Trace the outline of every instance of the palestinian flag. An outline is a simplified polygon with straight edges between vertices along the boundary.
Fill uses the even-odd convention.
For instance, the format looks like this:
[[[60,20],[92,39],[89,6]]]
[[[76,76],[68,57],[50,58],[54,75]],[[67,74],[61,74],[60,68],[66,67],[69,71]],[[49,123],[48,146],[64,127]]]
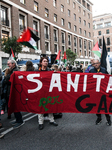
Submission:
[[[36,42],[41,39],[38,37],[28,28],[22,35],[23,36],[16,41],[20,43],[21,43],[21,44],[26,46],[30,48],[32,48],[36,50],[37,50]]]
[[[66,51],[64,53],[63,60],[66,68],[67,62]]]
[[[9,59],[11,60],[15,60],[14,52],[13,51],[11,47],[11,55]]]
[[[55,60],[57,61],[60,66],[61,60],[61,51],[60,49]]]
[[[100,59],[101,57],[101,50],[98,45],[98,41],[93,48],[92,51],[92,52],[98,56]]]
[[[105,68],[110,75],[111,73],[111,69],[110,65],[107,51],[105,41],[103,36],[103,44],[102,51],[101,62],[101,66]]]

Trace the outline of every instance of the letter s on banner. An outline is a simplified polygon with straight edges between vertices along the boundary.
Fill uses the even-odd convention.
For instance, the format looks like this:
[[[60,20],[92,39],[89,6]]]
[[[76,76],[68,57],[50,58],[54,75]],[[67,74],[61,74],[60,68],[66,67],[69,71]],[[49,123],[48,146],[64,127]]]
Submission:
[[[35,77],[40,77],[40,74],[30,74],[28,75],[27,76],[27,80],[32,82],[37,83],[38,87],[37,85],[37,88],[33,89],[28,89],[28,93],[34,93],[38,91],[42,88],[42,82],[41,81],[37,79],[32,79]]]

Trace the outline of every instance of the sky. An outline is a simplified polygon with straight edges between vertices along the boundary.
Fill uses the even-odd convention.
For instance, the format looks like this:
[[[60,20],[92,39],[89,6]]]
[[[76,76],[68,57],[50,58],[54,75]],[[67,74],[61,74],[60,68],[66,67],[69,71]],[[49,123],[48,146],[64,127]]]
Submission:
[[[112,13],[112,0],[89,0],[94,4],[92,8],[93,10],[93,16],[95,16],[107,13]]]

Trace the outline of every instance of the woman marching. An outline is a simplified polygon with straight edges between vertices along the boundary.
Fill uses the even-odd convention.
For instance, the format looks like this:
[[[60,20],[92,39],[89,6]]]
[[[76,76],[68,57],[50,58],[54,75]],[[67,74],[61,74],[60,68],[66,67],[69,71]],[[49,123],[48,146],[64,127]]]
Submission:
[[[50,69],[48,67],[48,58],[47,57],[43,57],[40,59],[39,70],[40,71],[50,71]],[[44,127],[44,123],[43,125],[44,121],[44,114],[38,114],[39,130],[42,130]],[[54,120],[53,114],[51,112],[49,115],[48,113],[49,120],[51,125],[55,126],[59,126],[58,125]]]

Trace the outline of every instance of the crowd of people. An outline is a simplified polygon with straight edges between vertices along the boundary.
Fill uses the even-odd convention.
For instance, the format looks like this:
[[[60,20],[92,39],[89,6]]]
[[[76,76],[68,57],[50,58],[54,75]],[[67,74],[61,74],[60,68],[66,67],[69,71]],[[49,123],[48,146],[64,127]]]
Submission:
[[[76,72],[95,73],[99,73],[99,72],[107,74],[107,73],[106,69],[101,67],[100,61],[97,59],[91,59],[91,64],[88,66],[84,68],[82,68],[82,65],[78,66],[77,68],[75,67],[70,66],[66,66],[66,68],[62,66],[56,65],[58,64],[53,64],[50,69],[48,66],[48,58],[46,57],[41,57],[40,62],[38,69],[35,69],[32,62],[27,60],[26,65],[25,65],[21,67],[20,71],[56,71]],[[15,60],[8,60],[7,63],[8,68],[6,69],[5,74],[3,80],[2,77],[1,68],[0,71],[0,121],[1,119],[1,114],[4,114],[5,110],[6,109],[8,113],[8,104],[10,93],[11,82],[9,81],[12,73],[19,70],[18,68]],[[58,126],[58,125],[55,120],[57,118],[62,118],[62,114],[63,115],[61,112],[56,114],[49,113],[51,114],[38,114],[39,131],[40,129],[41,131],[44,127],[44,119],[47,115],[49,119],[49,124],[54,126]],[[12,122],[13,128],[15,129],[20,127],[25,123],[23,120],[21,112],[15,112],[14,114],[16,121]],[[100,124],[102,120],[101,115],[102,114],[96,114],[97,118],[96,123],[96,125]],[[109,114],[104,115],[106,116],[107,121],[107,125],[111,125],[111,118]],[[7,115],[7,118],[10,119],[11,119],[11,115]],[[0,134],[0,138],[2,138],[5,136],[2,134]],[[2,122],[0,122],[0,128],[2,128]]]

